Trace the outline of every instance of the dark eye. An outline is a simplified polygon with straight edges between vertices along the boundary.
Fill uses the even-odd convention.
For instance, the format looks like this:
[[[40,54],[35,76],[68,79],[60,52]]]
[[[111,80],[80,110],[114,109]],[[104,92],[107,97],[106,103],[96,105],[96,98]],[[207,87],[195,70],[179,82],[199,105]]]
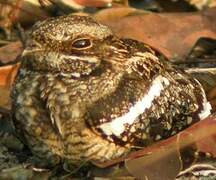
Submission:
[[[90,47],[91,45],[91,40],[89,39],[77,39],[79,40],[75,40],[72,44],[73,47],[76,48],[80,49]]]

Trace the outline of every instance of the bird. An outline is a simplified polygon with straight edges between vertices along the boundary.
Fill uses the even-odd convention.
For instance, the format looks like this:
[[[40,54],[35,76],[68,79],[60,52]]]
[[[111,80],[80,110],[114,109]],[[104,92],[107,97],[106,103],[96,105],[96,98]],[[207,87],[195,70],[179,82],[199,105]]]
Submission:
[[[62,162],[67,162],[75,165],[79,165],[84,162],[97,162],[102,163],[126,156],[131,152],[172,136],[193,124],[207,117],[211,112],[211,106],[207,99],[202,85],[188,73],[172,64],[163,54],[147,44],[132,39],[117,37],[109,27],[98,22],[89,16],[69,15],[64,15],[58,17],[50,18],[36,23],[29,32],[22,55],[21,65],[14,83],[11,95],[14,123],[17,132],[39,163],[46,167],[53,166]]]

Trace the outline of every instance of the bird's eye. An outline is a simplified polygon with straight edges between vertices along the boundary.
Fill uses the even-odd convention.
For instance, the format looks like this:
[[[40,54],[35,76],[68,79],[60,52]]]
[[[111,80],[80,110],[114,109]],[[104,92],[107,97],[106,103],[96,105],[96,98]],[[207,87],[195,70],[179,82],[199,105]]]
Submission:
[[[92,44],[90,39],[84,38],[86,39],[81,39],[75,40],[72,44],[73,47],[79,49],[87,48],[91,47]]]

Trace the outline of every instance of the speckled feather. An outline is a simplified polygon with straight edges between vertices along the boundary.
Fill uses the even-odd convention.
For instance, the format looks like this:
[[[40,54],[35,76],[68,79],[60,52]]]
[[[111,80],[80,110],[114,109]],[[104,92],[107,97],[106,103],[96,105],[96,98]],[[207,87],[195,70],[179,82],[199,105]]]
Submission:
[[[135,147],[144,147],[154,142],[171,136],[210,114],[210,105],[207,101],[203,90],[199,82],[183,71],[172,66],[163,55],[156,51],[146,44],[130,39],[122,39],[114,35],[109,28],[98,23],[89,17],[69,15],[46,20],[35,25],[29,35],[23,55],[23,60],[13,90],[12,94],[16,128],[34,155],[43,162],[51,164],[56,164],[65,159],[75,164],[79,164],[84,161],[95,161],[104,162],[125,155]]]

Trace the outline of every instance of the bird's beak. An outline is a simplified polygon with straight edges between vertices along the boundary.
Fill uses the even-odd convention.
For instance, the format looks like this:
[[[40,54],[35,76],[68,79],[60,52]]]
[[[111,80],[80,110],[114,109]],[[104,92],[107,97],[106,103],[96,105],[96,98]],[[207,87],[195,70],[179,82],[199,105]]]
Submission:
[[[30,40],[26,42],[24,51],[22,53],[22,57],[30,55],[36,52],[43,51],[44,49],[41,45],[41,44],[34,40]]]
[[[43,51],[42,49],[33,49],[28,48],[24,49],[24,51],[22,53],[22,57],[26,56],[30,54],[32,54],[36,52]]]

